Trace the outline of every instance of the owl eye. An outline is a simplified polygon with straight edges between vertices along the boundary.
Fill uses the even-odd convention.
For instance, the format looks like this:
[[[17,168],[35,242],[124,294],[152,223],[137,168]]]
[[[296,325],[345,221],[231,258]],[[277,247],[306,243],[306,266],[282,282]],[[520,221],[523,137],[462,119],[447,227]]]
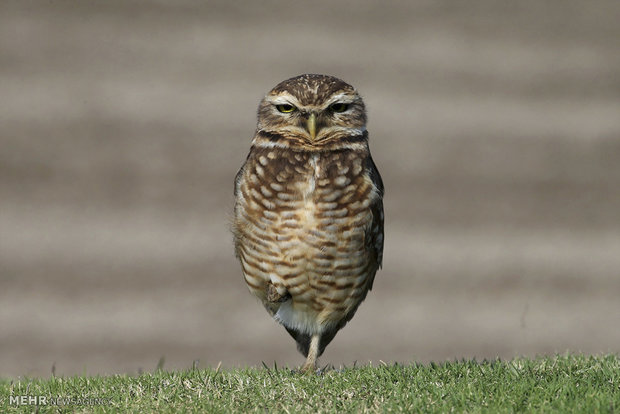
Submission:
[[[349,108],[349,104],[341,103],[335,103],[331,105],[330,108],[333,112],[340,113],[344,112]]]
[[[292,112],[296,109],[293,105],[287,104],[279,104],[281,105],[276,105],[277,110],[280,112],[284,113],[288,113]]]

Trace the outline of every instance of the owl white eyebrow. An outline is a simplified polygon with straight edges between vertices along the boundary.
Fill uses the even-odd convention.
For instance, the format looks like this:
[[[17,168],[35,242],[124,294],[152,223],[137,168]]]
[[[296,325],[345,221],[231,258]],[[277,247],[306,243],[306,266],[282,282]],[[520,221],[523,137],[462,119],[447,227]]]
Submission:
[[[274,105],[283,105],[288,104],[293,105],[297,107],[299,106],[299,103],[293,96],[290,95],[286,96],[279,96],[275,97],[272,99],[270,99],[270,102]]]
[[[286,99],[275,99],[270,102],[275,105],[288,104],[292,104],[292,102],[290,100]]]
[[[334,96],[327,102],[327,106],[337,102],[339,103],[350,104],[354,102],[355,101],[355,97],[347,94],[339,94]]]

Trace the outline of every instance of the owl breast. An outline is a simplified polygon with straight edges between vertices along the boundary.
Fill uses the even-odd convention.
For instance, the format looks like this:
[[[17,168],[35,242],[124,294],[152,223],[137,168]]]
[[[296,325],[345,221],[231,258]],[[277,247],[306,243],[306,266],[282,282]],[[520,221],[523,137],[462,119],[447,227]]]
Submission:
[[[369,244],[369,233],[373,231],[373,213],[369,206],[380,197],[364,166],[364,155],[354,151],[320,152],[279,151],[274,148],[254,148],[236,180],[235,233],[236,252],[240,259],[246,283],[252,293],[258,297],[277,320],[291,329],[310,334],[321,333],[338,323],[353,312],[364,298],[378,266],[374,249]],[[286,301],[269,301],[267,295],[270,283]]]

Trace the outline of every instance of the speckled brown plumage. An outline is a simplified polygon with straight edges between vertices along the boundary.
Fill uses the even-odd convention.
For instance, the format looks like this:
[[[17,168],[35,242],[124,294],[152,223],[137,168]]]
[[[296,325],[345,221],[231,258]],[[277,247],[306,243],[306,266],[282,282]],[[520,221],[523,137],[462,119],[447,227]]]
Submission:
[[[370,156],[364,103],[352,86],[337,78],[321,75],[302,75],[282,82],[269,92],[259,105],[257,128],[248,157],[235,179],[235,204],[233,228],[236,254],[240,261],[245,280],[251,292],[260,299],[268,311],[297,341],[299,350],[307,357],[303,370],[313,370],[318,357],[335,335],[352,317],[372,286],[375,274],[382,261],[383,239],[383,186],[379,173]]]

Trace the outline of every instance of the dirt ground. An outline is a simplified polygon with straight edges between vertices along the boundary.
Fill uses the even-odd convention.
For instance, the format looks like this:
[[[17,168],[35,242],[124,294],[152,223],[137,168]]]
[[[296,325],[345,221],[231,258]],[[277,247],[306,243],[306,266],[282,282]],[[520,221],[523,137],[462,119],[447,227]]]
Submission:
[[[2,1],[0,9],[0,377],[82,373],[130,373],[153,370],[162,356],[168,369],[198,366],[297,365],[303,361],[290,337],[267,314],[247,290],[233,255],[230,228],[233,177],[247,154],[259,98],[281,80],[304,72],[335,74],[357,87],[367,101],[372,154],[386,182],[386,237],[384,267],[376,277],[374,288],[350,324],[339,333],[320,361],[336,365],[384,361],[417,362],[574,352],[620,352],[620,31],[620,1],[580,1],[356,2],[102,1],[54,1]]]

